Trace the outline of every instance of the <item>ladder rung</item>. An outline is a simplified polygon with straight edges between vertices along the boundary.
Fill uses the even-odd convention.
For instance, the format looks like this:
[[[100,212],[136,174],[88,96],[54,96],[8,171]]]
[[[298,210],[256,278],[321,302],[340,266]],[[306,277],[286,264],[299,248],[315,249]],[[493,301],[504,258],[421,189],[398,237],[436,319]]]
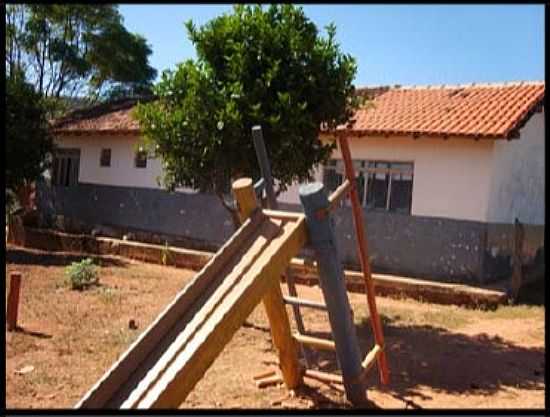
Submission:
[[[362,371],[358,378],[358,381],[365,381],[368,373],[374,364],[376,360],[382,351],[381,345],[376,344],[367,354],[364,359],[362,363]]]
[[[298,342],[308,346],[323,350],[328,350],[335,351],[335,344],[333,341],[315,337],[303,335],[298,333],[294,333],[293,338]]]
[[[351,183],[347,178],[329,197],[329,210],[330,210],[334,209],[343,197],[347,195],[351,188]]]
[[[283,299],[286,304],[295,305],[326,311],[327,309],[326,305],[322,303],[314,301],[291,296],[283,296]]]
[[[362,366],[365,372],[369,370],[372,366],[380,353],[381,353],[382,349],[381,349],[380,345],[376,344],[373,349],[370,350],[366,356],[362,363]]]
[[[343,380],[342,376],[322,371],[315,370],[309,369],[305,369],[304,376],[324,382],[336,383],[343,384]]]

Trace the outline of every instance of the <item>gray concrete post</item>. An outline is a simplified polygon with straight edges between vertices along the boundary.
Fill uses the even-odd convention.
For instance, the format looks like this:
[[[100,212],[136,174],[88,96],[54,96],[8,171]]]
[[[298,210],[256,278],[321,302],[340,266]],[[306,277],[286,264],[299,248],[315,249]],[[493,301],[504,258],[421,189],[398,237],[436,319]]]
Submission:
[[[329,319],[333,334],[339,366],[341,368],[347,399],[357,405],[364,403],[367,397],[363,383],[356,382],[362,373],[361,359],[358,340],[351,313],[350,305],[345,286],[345,280],[336,244],[336,240],[330,215],[321,217],[317,216],[317,212],[328,207],[329,203],[323,184],[316,182],[300,186],[299,192],[300,200],[304,208],[311,244],[315,252],[321,287],[327,307]]]
[[[277,209],[277,205],[270,165],[263,138],[261,126],[257,125],[252,127],[252,133],[254,145],[262,176],[265,180],[265,189],[266,191],[268,204],[270,209]]]

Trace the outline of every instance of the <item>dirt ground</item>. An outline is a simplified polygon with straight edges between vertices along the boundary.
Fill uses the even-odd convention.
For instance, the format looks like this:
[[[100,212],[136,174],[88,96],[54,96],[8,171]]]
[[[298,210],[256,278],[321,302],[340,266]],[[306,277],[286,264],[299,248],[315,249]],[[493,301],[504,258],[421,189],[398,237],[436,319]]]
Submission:
[[[8,246],[6,256],[6,276],[15,269],[23,273],[22,296],[19,317],[20,331],[6,333],[6,407],[11,408],[71,408],[174,296],[193,276],[195,272],[111,257],[96,258],[100,265],[101,285],[83,292],[70,290],[64,282],[64,267],[84,256],[44,252]],[[377,303],[382,317],[392,381],[388,387],[380,386],[376,368],[370,372],[367,395],[375,408],[544,408],[545,386],[544,306],[501,307],[495,311],[482,311],[424,303],[408,299],[399,300],[379,297]],[[291,396],[283,385],[260,389],[255,386],[253,376],[276,366],[277,357],[270,340],[270,331],[263,308],[260,304],[237,333],[183,404],[181,408],[296,408],[301,409],[348,408],[342,389],[306,379],[304,385]],[[364,294],[350,294],[362,352],[366,352],[373,344]],[[326,312],[304,310],[304,322],[312,335],[328,337],[329,330]],[[316,360],[324,370],[337,372],[335,353],[315,352]],[[321,300],[321,294],[317,287],[298,287],[300,297]],[[131,329],[128,322],[134,319],[138,329]]]

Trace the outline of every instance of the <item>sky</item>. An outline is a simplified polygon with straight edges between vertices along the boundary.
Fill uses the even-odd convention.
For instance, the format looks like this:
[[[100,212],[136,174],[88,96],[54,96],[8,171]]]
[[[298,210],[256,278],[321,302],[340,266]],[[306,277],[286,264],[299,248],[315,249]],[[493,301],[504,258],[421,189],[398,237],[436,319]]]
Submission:
[[[336,37],[343,52],[351,54],[357,59],[358,68],[355,84],[359,86],[392,85],[429,85],[544,80],[544,5],[351,5],[309,4],[303,6],[305,13],[325,35],[324,26],[333,21],[337,29]],[[176,64],[190,58],[196,58],[194,47],[187,37],[184,22],[190,19],[198,26],[232,9],[231,4],[169,5],[126,4],[119,6],[125,25],[130,31],[139,33],[146,38],[153,51],[150,61],[160,74],[164,69],[174,69]]]

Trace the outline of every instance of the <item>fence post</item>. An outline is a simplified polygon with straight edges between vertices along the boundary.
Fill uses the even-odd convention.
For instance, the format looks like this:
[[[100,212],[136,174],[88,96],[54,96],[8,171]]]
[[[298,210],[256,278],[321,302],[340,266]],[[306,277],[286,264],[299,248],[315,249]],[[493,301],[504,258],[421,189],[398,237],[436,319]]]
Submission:
[[[300,199],[304,208],[311,244],[315,250],[321,287],[327,307],[329,319],[331,325],[338,360],[342,373],[347,399],[357,405],[365,402],[367,398],[366,390],[363,382],[358,382],[362,373],[362,366],[358,340],[351,313],[351,309],[345,286],[345,280],[337,249],[335,235],[331,221],[331,216],[316,216],[319,211],[328,208],[329,202],[323,184],[316,182],[300,186],[299,192]]]
[[[17,322],[19,303],[20,296],[21,272],[12,272],[10,275],[10,289],[8,297],[7,310],[7,327],[8,331],[13,331],[17,329]]]

